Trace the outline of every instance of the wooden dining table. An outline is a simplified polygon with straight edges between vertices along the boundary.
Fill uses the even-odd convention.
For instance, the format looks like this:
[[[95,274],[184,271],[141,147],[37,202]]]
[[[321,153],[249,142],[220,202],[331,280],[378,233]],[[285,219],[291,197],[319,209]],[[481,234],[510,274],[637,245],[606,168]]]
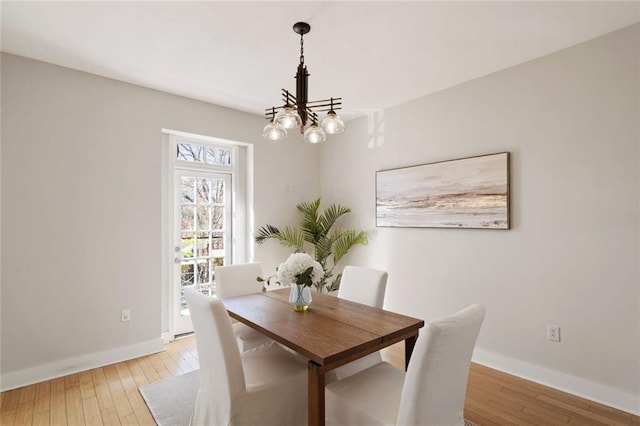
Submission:
[[[290,288],[221,299],[231,317],[259,331],[308,359],[308,425],[325,425],[325,373],[331,370],[398,342],[405,341],[405,368],[408,364],[420,329],[425,321],[418,319],[324,294],[313,293],[313,300],[307,311],[297,313],[289,304]]]

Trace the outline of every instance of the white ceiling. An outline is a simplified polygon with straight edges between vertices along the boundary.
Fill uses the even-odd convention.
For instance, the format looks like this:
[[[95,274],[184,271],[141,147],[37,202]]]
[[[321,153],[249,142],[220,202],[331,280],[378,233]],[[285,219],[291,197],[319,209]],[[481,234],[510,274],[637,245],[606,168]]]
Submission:
[[[280,101],[280,88],[295,90],[295,73],[299,58],[299,36],[291,30],[296,21],[308,21],[313,29],[305,38],[305,62],[311,72],[309,100],[343,96],[346,115],[389,107],[550,53],[640,21],[640,2],[450,2],[214,2],[122,2],[12,2],[2,1],[2,50],[7,52],[258,114]]]

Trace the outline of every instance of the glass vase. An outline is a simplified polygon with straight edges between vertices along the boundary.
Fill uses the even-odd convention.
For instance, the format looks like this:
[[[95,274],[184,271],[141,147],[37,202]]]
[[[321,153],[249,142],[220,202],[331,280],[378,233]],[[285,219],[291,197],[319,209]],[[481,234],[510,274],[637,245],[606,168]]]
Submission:
[[[309,287],[304,285],[292,284],[290,293],[289,302],[295,311],[302,312],[307,310],[312,301],[311,291]]]

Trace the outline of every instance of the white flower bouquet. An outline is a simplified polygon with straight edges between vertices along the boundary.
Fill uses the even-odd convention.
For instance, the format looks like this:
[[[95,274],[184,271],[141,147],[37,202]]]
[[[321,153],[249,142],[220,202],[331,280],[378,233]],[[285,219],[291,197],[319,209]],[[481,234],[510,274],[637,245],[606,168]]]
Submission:
[[[257,277],[258,282],[265,282],[268,286],[273,278],[280,285],[287,285],[291,286],[291,291],[289,301],[295,311],[303,312],[307,310],[312,300],[310,286],[317,286],[322,280],[324,276],[324,271],[320,263],[316,261],[307,253],[300,252],[290,255],[285,262],[279,265],[274,276],[265,279]],[[263,291],[267,290],[263,284]]]
[[[307,253],[300,252],[291,254],[285,261],[277,267],[275,275],[265,279],[258,277],[258,282],[266,282],[267,285],[271,284],[271,280],[275,278],[274,282],[284,286],[293,285],[302,285],[308,287],[320,283],[324,275],[324,271],[320,263],[316,261]],[[263,286],[263,291],[267,290]]]
[[[278,266],[276,276],[278,282],[282,285],[289,285],[294,284],[308,286],[315,285],[320,282],[324,274],[323,267],[307,253],[294,253],[289,256],[285,262]]]

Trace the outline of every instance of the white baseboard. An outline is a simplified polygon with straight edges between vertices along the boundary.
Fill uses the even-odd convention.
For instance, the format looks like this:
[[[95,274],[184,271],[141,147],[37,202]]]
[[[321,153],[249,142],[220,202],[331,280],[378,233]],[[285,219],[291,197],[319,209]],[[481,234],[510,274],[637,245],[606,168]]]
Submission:
[[[162,338],[156,339],[132,345],[57,361],[21,370],[5,373],[0,376],[0,391],[4,391],[80,372],[155,353],[160,352],[164,350],[164,344]]]
[[[472,361],[476,363],[550,387],[599,403],[640,416],[640,396],[600,383],[516,359],[510,357],[476,348],[474,351]]]

